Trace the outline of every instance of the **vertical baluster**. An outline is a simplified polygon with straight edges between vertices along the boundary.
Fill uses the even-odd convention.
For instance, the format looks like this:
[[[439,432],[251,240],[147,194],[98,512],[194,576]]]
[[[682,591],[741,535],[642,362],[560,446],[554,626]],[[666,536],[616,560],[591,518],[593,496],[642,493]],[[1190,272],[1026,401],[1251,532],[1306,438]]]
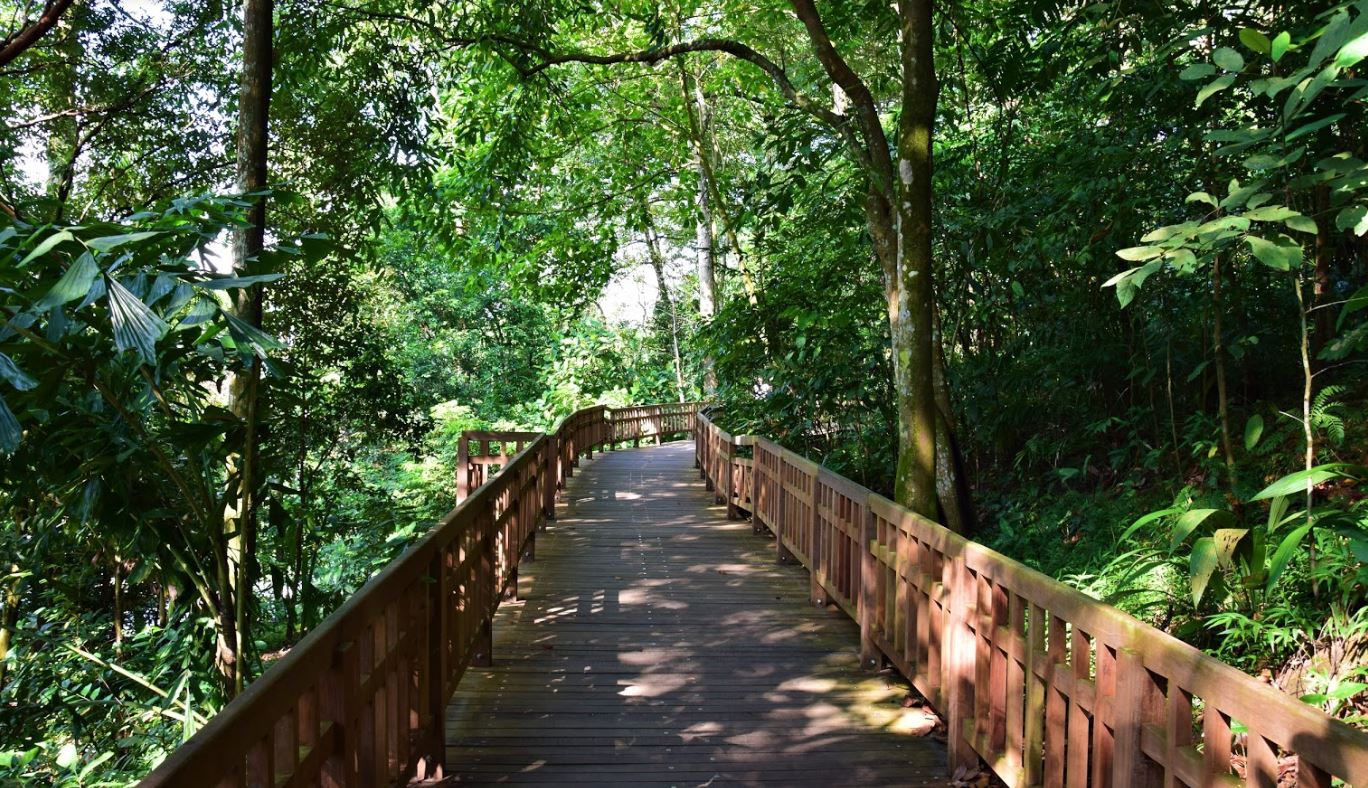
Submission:
[[[1006,665],[1005,690],[1005,740],[1007,769],[1020,781],[1023,774],[1023,739],[1025,688],[1024,666],[1029,657],[1020,660],[1017,656],[1018,651],[1029,653],[1030,643],[1025,637],[1026,617],[1024,601],[1020,595],[1004,589],[1008,597],[1007,601],[1005,643],[1006,651],[1004,658]]]
[[[275,726],[271,726],[264,737],[255,742],[248,750],[246,761],[246,785],[250,788],[274,788],[275,772],[274,761],[275,749],[274,736]]]
[[[1058,616],[1050,616],[1048,628],[1047,685],[1045,739],[1044,784],[1051,786],[1063,785],[1065,774],[1067,739],[1067,699],[1058,687],[1059,676],[1064,673],[1066,654],[1066,622]]]
[[[1115,719],[1118,713],[1115,707],[1116,683],[1115,666],[1116,658],[1114,650],[1100,640],[1095,640],[1096,677],[1093,722],[1093,748],[1092,759],[1093,785],[1101,787],[1111,785]]]
[[[944,676],[942,694],[949,710],[947,722],[947,742],[951,768],[975,769],[980,758],[968,738],[974,713],[974,658],[977,639],[970,626],[977,589],[976,579],[967,566],[963,557],[946,555],[943,559],[949,588],[950,608],[944,615],[945,646],[943,654]]]
[[[1040,784],[1043,778],[1044,736],[1046,712],[1047,681],[1037,674],[1037,668],[1049,666],[1047,651],[1047,622],[1044,608],[1031,602],[1026,632],[1024,675],[1026,686],[1025,696],[1023,757],[1024,763],[1024,782],[1027,786]]]
[[[359,650],[355,643],[349,642],[340,646],[335,653],[333,663],[320,682],[320,711],[331,724],[334,734],[332,752],[325,762],[322,784],[327,788],[357,788],[360,783],[359,775],[361,740],[358,724],[361,710],[356,693],[360,680]]]
[[[1139,653],[1128,648],[1116,651],[1116,677],[1114,751],[1111,784],[1123,788],[1134,785],[1138,788],[1148,788],[1159,783],[1160,775],[1153,762],[1142,752],[1141,745],[1147,725],[1158,726],[1163,717],[1163,696],[1156,678],[1145,666]]]
[[[905,514],[897,525],[898,537],[896,551],[893,555],[895,567],[893,577],[896,584],[895,607],[896,612],[890,638],[892,647],[906,665],[909,654],[909,633],[915,626],[915,619],[911,619],[913,588],[908,575],[915,571],[911,565],[913,537],[910,530],[914,527],[913,519]]]
[[[879,653],[874,637],[877,619],[877,578],[878,574],[877,559],[874,553],[877,531],[876,516],[872,506],[865,506],[863,521],[858,524],[860,534],[859,555],[860,567],[858,576],[859,594],[858,611],[860,634],[860,653],[861,665],[867,669],[877,668],[880,662]]]
[[[992,670],[993,654],[992,631],[993,597],[991,579],[980,573],[975,573],[974,591],[975,601],[972,620],[974,625],[975,645],[973,661],[975,670],[974,675],[975,724],[974,743],[976,747],[986,747],[990,737],[992,690]]]
[[[1247,759],[1245,784],[1259,788],[1277,788],[1279,773],[1278,761],[1273,744],[1251,728],[1247,736]]]
[[[299,754],[297,700],[296,708],[289,710],[276,721],[272,737],[274,747],[273,748],[272,788],[276,777],[291,777],[297,770]]]
[[[1217,784],[1217,779],[1231,773],[1231,761],[1233,738],[1229,717],[1214,706],[1211,698],[1203,698],[1206,702],[1202,718],[1203,742],[1203,775],[1205,784]]]
[[[1193,711],[1191,694],[1170,679],[1166,705],[1166,746],[1164,788],[1177,788],[1183,785],[1177,775],[1177,765],[1182,757],[1182,751],[1191,745],[1193,738]]]
[[[1074,693],[1069,700],[1068,729],[1068,750],[1067,785],[1071,788],[1083,788],[1089,784],[1089,751],[1091,735],[1090,716],[1080,703],[1081,693],[1090,682],[1091,668],[1091,638],[1074,624],[1072,635],[1072,646],[1070,658],[1073,676]]]

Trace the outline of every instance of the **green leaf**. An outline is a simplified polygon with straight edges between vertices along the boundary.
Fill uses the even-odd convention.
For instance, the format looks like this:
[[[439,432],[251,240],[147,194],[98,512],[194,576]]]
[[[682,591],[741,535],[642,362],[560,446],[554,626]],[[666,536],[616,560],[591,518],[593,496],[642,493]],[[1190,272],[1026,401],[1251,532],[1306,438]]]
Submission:
[[[1244,217],[1253,221],[1282,221],[1293,216],[1301,216],[1298,212],[1284,206],[1275,205],[1273,206],[1266,206],[1251,210],[1243,214]]]
[[[1116,275],[1106,282],[1103,287],[1113,286],[1117,287],[1117,297],[1121,308],[1125,308],[1134,298],[1138,293],[1139,288],[1147,278],[1163,266],[1163,259],[1149,261],[1143,266],[1133,268]]]
[[[1265,594],[1271,594],[1274,587],[1301,542],[1313,527],[1310,521],[1291,532],[1281,541],[1270,562],[1268,576],[1265,589]]]
[[[1194,81],[1207,78],[1215,74],[1217,69],[1209,63],[1195,63],[1188,66],[1180,72],[1179,78],[1186,81]]]
[[[1249,500],[1254,501],[1277,497],[1305,491],[1309,483],[1313,486],[1333,478],[1355,478],[1362,469],[1357,466],[1346,463],[1331,463],[1300,471],[1284,476],[1266,487]]]
[[[1264,421],[1261,415],[1255,414],[1249,418],[1246,424],[1244,432],[1244,445],[1246,450],[1251,450],[1256,446],[1262,435],[1264,428]]]
[[[89,291],[99,272],[99,269],[92,255],[87,252],[81,255],[66,271],[59,280],[35,305],[39,310],[45,310],[85,296]]]
[[[1244,69],[1245,61],[1239,52],[1229,47],[1221,47],[1212,52],[1212,61],[1219,67],[1225,71],[1230,72],[1238,72]]]
[[[1197,261],[1196,254],[1189,249],[1182,247],[1174,250],[1165,255],[1165,259],[1169,260],[1176,269],[1183,272],[1189,272],[1195,268]]]
[[[1227,526],[1234,523],[1234,517],[1229,511],[1222,509],[1211,509],[1192,509],[1182,514],[1176,522],[1172,534],[1171,549],[1175,550],[1200,526],[1210,520],[1213,526]]]
[[[1326,127],[1340,120],[1345,117],[1347,113],[1341,112],[1304,125],[1293,131],[1286,136],[1286,141],[1291,141]]]
[[[1254,256],[1262,263],[1276,270],[1288,271],[1302,263],[1302,248],[1297,245],[1287,246],[1281,245],[1253,236],[1247,236],[1246,240]]]
[[[1203,202],[1212,205],[1214,208],[1218,203],[1216,198],[1204,191],[1190,193],[1185,199],[1185,203],[1198,202]]]
[[[1117,256],[1125,260],[1139,262],[1153,259],[1162,255],[1165,251],[1162,247],[1156,246],[1142,246],[1122,249],[1116,252]]]
[[[1194,606],[1199,605],[1202,598],[1219,563],[1216,547],[1214,541],[1211,537],[1203,537],[1195,543],[1190,558],[1189,573]]]
[[[1316,235],[1318,231],[1317,225],[1313,219],[1300,214],[1288,218],[1284,220],[1285,226],[1291,230]]]
[[[1270,56],[1274,62],[1278,62],[1289,49],[1291,40],[1290,35],[1287,31],[1283,31],[1272,40],[1270,48]]]
[[[283,272],[250,276],[229,276],[212,278],[194,283],[198,287],[213,290],[225,290],[250,287],[257,284],[273,282],[284,277]]]
[[[1215,531],[1212,537],[1220,565],[1224,567],[1234,569],[1235,556],[1239,549],[1240,545],[1251,533],[1249,528],[1222,528]]]
[[[99,252],[106,252],[125,244],[145,240],[157,236],[161,232],[153,231],[143,231],[112,236],[108,236],[92,239],[86,242],[87,246]]]
[[[1366,57],[1368,57],[1368,31],[1346,44],[1340,49],[1335,61],[1336,68],[1350,68]]]
[[[1351,228],[1356,236],[1361,236],[1368,232],[1368,206],[1360,205],[1351,205],[1341,210],[1336,216],[1336,228],[1341,231],[1347,230]]]
[[[120,351],[135,350],[146,364],[155,364],[156,358],[155,344],[167,330],[166,324],[124,286],[115,279],[106,275],[105,280],[110,299],[110,312],[116,346]]]
[[[31,390],[37,386],[36,380],[18,368],[11,358],[3,353],[0,353],[0,379],[4,379],[15,389],[21,391]]]
[[[19,264],[21,267],[26,265],[37,257],[47,253],[61,243],[73,240],[74,236],[68,231],[60,231],[49,236],[45,239],[26,256]]]
[[[1343,45],[1348,34],[1349,20],[1348,14],[1341,10],[1334,16],[1329,24],[1322,31],[1315,47],[1307,63],[1307,68],[1317,68]]]
[[[1195,103],[1195,107],[1200,107],[1205,101],[1208,98],[1216,93],[1229,87],[1233,84],[1236,78],[1234,74],[1224,74],[1202,88],[1198,93]]]
[[[17,419],[5,402],[4,398],[0,395],[0,453],[9,454],[14,452],[18,447],[22,438],[22,429]]]
[[[76,746],[71,742],[66,742],[60,749],[55,761],[58,767],[64,769],[68,768],[77,762],[79,755]]]
[[[1259,54],[1269,54],[1271,50],[1271,42],[1267,36],[1261,32],[1250,28],[1245,28],[1239,31],[1239,39],[1247,48]]]
[[[256,327],[225,311],[223,315],[227,321],[230,332],[240,355],[254,355],[265,360],[271,351],[279,350],[284,346],[277,340]]]
[[[1134,533],[1147,524],[1163,518],[1177,513],[1182,510],[1175,508],[1168,508],[1146,514],[1135,521],[1123,532],[1118,541],[1124,542],[1131,537]]]

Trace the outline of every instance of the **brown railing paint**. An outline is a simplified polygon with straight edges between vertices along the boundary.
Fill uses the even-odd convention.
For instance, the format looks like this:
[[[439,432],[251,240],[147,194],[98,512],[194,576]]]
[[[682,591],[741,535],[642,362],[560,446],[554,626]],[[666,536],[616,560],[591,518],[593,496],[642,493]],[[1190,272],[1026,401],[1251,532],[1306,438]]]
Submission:
[[[480,484],[419,541],[375,576],[147,777],[142,786],[377,786],[438,777],[444,771],[444,708],[467,666],[487,664],[492,656],[492,617],[500,601],[516,588],[517,568],[536,532],[554,510],[555,495],[580,459],[605,444],[691,432],[698,404],[686,403],[611,409],[600,405],[570,414],[551,434],[525,438],[515,456],[497,458],[502,470]],[[461,466],[459,478],[469,481],[469,466]]]
[[[764,438],[729,435],[700,412],[695,429],[696,462],[706,483],[733,518],[748,510],[756,527],[774,533],[779,561],[800,563],[811,572],[813,601],[837,605],[860,625],[862,659],[872,667],[887,658],[946,719],[951,765],[976,768],[980,758],[1009,786],[1278,786],[1286,756],[1295,755],[1296,785],[1329,788],[1332,776],[1350,785],[1368,786],[1368,735],[1118,610],[940,526]],[[753,458],[737,457],[739,446],[752,446]]]

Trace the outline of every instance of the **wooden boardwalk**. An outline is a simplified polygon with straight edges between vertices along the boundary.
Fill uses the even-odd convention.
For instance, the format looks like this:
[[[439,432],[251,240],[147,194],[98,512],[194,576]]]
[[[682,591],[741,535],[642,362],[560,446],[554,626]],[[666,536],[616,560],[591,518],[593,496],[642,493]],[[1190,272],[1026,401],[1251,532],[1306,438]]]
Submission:
[[[556,518],[538,537],[536,562],[522,564],[519,601],[505,602],[495,618],[494,667],[469,669],[448,708],[446,761],[456,782],[474,784],[511,782],[668,785],[777,784],[913,786],[947,784],[944,744],[925,733],[929,719],[920,709],[902,707],[909,690],[901,679],[858,670],[858,627],[841,613],[811,606],[806,571],[774,564],[774,543],[753,535],[747,522],[728,521],[693,469],[693,443],[681,442],[596,455],[570,482]]]

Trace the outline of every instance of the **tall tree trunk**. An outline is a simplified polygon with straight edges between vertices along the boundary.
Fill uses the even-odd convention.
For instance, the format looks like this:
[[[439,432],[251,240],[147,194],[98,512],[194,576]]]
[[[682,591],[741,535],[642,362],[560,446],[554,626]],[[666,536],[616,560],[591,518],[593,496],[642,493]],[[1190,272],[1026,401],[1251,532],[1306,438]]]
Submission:
[[[674,299],[671,295],[664,271],[664,259],[648,206],[643,204],[644,233],[650,261],[657,283],[660,298],[666,310],[670,323],[671,345],[678,398],[681,403],[686,401],[686,387],[683,372],[679,341],[678,313]]]
[[[1294,283],[1299,315],[1300,335],[1300,358],[1303,381],[1302,405],[1304,448],[1304,470],[1308,471],[1315,466],[1315,441],[1311,416],[1314,388],[1314,375],[1311,361],[1308,311],[1303,292],[1303,275],[1299,273]],[[1310,529],[1306,536],[1313,597],[1319,598],[1319,584],[1316,578],[1317,557],[1314,528],[1313,504],[1314,500],[1314,481],[1308,477],[1305,489],[1305,507],[1307,522]]]
[[[934,326],[932,375],[937,414],[936,427],[936,474],[937,496],[941,512],[941,523],[951,530],[967,536],[973,534],[976,520],[974,512],[971,491],[965,474],[963,457],[956,436],[957,429],[945,371],[943,340],[939,314],[933,312]]]
[[[244,437],[241,449],[230,470],[230,504],[224,520],[232,572],[234,633],[232,682],[234,694],[241,691],[245,683],[244,657],[249,641],[249,615],[258,508],[255,496],[259,473],[257,435],[261,360],[255,358],[249,370],[233,377],[230,387],[230,410],[243,423]],[[271,94],[273,0],[244,0],[243,13],[244,44],[240,89],[239,122],[236,141],[238,190],[245,194],[264,190],[267,185],[268,119]],[[232,247],[234,271],[249,274],[264,245],[266,210],[264,197],[255,197],[249,213],[249,226],[234,233]],[[259,285],[237,291],[234,307],[238,317],[254,326],[261,326],[263,294]]]
[[[3,612],[0,616],[0,690],[5,686],[9,652],[12,646],[13,636],[18,623],[19,613],[21,581],[19,577],[20,567],[15,563],[9,566],[9,573],[14,577],[5,585],[3,600]]]
[[[680,60],[679,67],[683,102],[694,143],[694,165],[698,179],[696,195],[696,237],[695,244],[699,293],[699,314],[705,325],[716,312],[717,292],[715,265],[715,246],[712,199],[710,184],[710,166],[704,141],[709,120],[706,103],[684,64]],[[714,359],[709,355],[703,357],[705,396],[710,397],[716,393],[717,383]]]
[[[934,394],[933,333],[934,288],[932,278],[932,137],[938,90],[935,78],[931,0],[900,0],[899,9],[901,24],[902,105],[897,140],[896,224],[898,240],[894,270],[886,282],[893,355],[894,384],[899,416],[899,454],[895,492],[898,501],[916,512],[933,517],[937,512],[936,462],[937,407]]]
[[[1332,310],[1326,307],[1330,297],[1330,268],[1333,249],[1332,232],[1333,228],[1330,215],[1329,191],[1327,186],[1321,185],[1315,191],[1315,211],[1317,230],[1315,245],[1315,267],[1311,308],[1315,315],[1314,331],[1311,337],[1310,356],[1316,359],[1333,333],[1334,321]]]
[[[1213,353],[1218,399],[1218,411],[1225,464],[1227,468],[1230,491],[1233,505],[1238,505],[1239,497],[1236,487],[1237,476],[1230,425],[1223,331],[1223,311],[1221,257],[1218,253],[1213,260],[1212,274],[1213,340]]]
[[[713,222],[710,201],[701,163],[697,163],[699,174],[699,185],[696,198],[697,220],[695,245],[699,294],[699,314],[704,324],[708,323],[716,312],[717,288],[715,272]],[[710,397],[716,392],[717,382],[714,359],[709,354],[703,358],[705,394]]]

